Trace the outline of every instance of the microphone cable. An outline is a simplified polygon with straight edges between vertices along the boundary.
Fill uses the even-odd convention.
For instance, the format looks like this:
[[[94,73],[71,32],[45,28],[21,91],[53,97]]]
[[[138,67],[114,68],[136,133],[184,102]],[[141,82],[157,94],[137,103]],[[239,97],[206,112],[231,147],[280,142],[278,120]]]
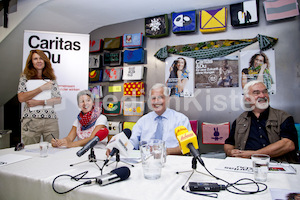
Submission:
[[[237,181],[233,183],[229,183],[229,182],[214,175],[207,169],[205,165],[203,165],[203,166],[208,173],[212,176],[218,180],[220,180],[226,183],[225,190],[226,190],[231,193],[239,195],[246,195],[253,194],[265,191],[267,189],[267,185],[263,183],[260,182],[256,182],[255,180],[248,178],[244,178],[240,179]],[[257,188],[257,190],[253,191],[249,191],[240,189],[236,186],[243,185],[249,185],[251,184],[255,184]],[[235,189],[236,190],[240,192],[235,192],[229,189],[231,187]],[[260,184],[263,187],[261,188],[260,189]],[[243,182],[243,181],[247,181],[248,182]]]
[[[74,176],[68,175],[70,174],[65,174],[59,175],[56,177],[54,179],[52,183],[52,187],[55,192],[59,194],[65,194],[81,186],[86,185],[90,185],[92,183],[92,179],[95,179],[95,181],[97,177],[93,177],[85,178],[83,177],[89,172],[87,171],[80,173]],[[86,181],[66,191],[61,192],[56,190],[55,187],[55,182],[58,178],[63,177],[67,176],[65,177],[71,177],[71,180],[79,181],[82,180],[86,180]]]

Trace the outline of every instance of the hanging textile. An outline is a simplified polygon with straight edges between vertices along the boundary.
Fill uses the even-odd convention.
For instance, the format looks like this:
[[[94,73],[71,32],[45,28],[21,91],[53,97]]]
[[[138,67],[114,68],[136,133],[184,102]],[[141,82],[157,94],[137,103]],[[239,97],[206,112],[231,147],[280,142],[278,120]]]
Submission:
[[[232,40],[215,40],[197,43],[191,44],[180,45],[172,46],[166,46],[160,49],[156,52],[154,56],[163,62],[169,55],[169,54],[173,54],[185,56],[190,57],[197,59],[209,59],[217,57],[222,57],[230,54],[237,51],[258,41],[260,49],[264,51],[273,47],[277,42],[279,38],[274,38],[267,36],[262,35],[258,34],[255,38],[250,39]]]

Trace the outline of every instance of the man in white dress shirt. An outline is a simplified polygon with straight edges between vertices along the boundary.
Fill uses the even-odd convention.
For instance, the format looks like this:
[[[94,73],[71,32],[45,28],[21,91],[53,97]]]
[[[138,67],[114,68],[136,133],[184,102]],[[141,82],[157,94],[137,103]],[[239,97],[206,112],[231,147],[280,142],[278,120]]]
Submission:
[[[151,139],[161,139],[165,142],[167,149],[167,154],[171,154],[175,155],[181,154],[179,144],[174,131],[176,127],[181,126],[185,126],[190,132],[192,129],[189,120],[185,115],[167,107],[169,100],[169,92],[167,87],[163,84],[157,83],[150,88],[151,97],[151,106],[153,110],[139,119],[132,129],[132,134],[130,138],[130,141],[133,145],[135,149],[139,149],[139,141],[147,141]],[[161,119],[162,126],[162,130],[157,131],[159,125]]]

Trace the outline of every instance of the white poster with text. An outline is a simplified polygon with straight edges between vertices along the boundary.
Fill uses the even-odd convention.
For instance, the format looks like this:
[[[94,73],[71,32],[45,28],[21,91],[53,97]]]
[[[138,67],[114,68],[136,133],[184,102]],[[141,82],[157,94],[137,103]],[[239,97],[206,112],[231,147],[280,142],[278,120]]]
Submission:
[[[69,33],[53,32],[35,31],[25,30],[24,34],[23,55],[23,70],[30,50],[35,49],[43,50],[50,60],[55,73],[62,97],[62,101],[60,105],[55,105],[55,111],[57,112],[60,132],[60,138],[66,137],[71,129],[74,121],[79,113],[79,109],[77,105],[77,93],[84,89],[88,89],[88,79],[89,57],[89,34],[79,34]]]

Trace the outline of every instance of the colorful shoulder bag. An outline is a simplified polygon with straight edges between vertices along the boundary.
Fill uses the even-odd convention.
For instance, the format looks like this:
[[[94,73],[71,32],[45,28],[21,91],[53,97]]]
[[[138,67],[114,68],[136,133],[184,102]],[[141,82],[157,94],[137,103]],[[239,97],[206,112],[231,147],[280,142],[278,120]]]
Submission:
[[[172,15],[172,22],[173,26],[172,28],[172,32],[176,34],[176,33],[180,33],[195,32],[197,24],[196,23],[196,11],[194,10],[192,11],[182,12],[178,13],[174,12],[170,15]]]
[[[123,37],[123,47],[126,48],[139,48],[143,47],[143,33],[136,33],[132,34],[124,34]]]
[[[124,52],[123,59],[124,63],[135,64],[140,64],[144,63],[144,49],[142,48],[138,48],[140,49],[130,50],[125,50]]]
[[[152,17],[145,18],[145,35],[146,37],[155,38],[164,37],[169,35],[169,27],[168,16],[167,14],[163,14],[165,15],[161,15]]]
[[[122,110],[121,103],[122,102],[119,101],[115,102],[103,102],[103,114],[106,115],[111,116],[115,116],[120,115]]]
[[[218,32],[225,31],[227,26],[227,9],[228,8],[225,7],[221,8],[213,10],[202,10],[199,12],[200,24],[200,31],[203,33],[214,32]]]
[[[144,82],[130,82],[128,83],[124,83],[123,86],[123,95],[126,96],[138,96],[145,95],[145,91]]]
[[[89,51],[89,52],[93,53],[91,52],[101,52],[103,49],[102,50],[103,46],[103,41],[102,39],[99,39],[95,40],[90,40]]]
[[[146,104],[142,101],[124,101],[123,104],[123,115],[126,116],[142,116],[144,112],[144,104]]]

